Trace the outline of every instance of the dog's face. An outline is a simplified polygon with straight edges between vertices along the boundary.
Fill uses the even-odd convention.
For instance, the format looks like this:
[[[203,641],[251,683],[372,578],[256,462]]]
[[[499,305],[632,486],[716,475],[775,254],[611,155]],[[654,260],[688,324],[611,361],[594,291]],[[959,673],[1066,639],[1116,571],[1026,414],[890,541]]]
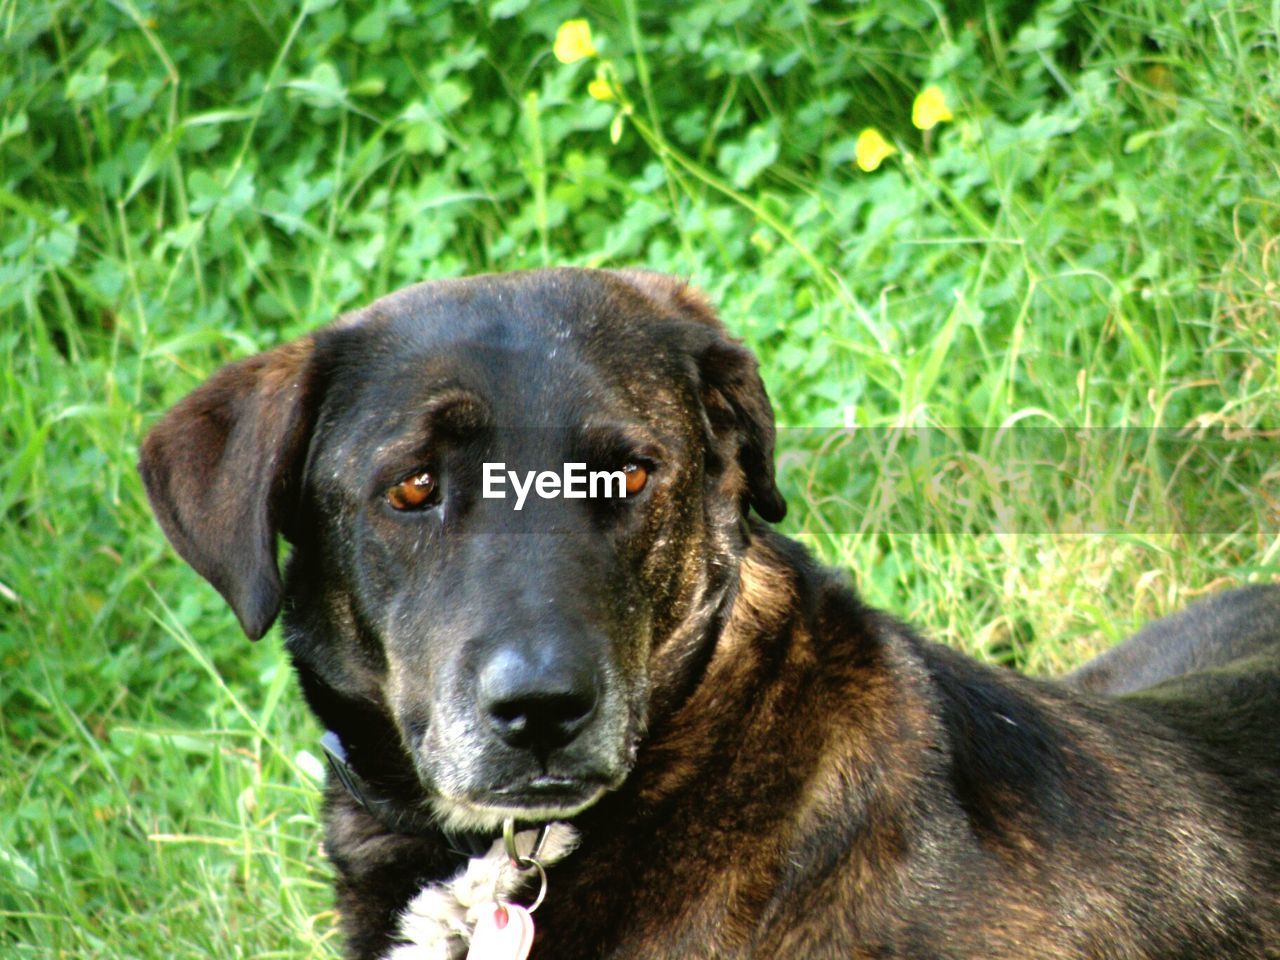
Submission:
[[[140,465],[156,512],[177,549],[227,597],[251,637],[262,634],[284,602],[286,636],[311,704],[374,773],[414,771],[409,796],[428,804],[446,828],[493,830],[507,817],[533,821],[572,816],[625,779],[648,718],[698,656],[680,641],[698,634],[730,589],[748,505],[773,521],[785,510],[772,482],[772,417],[751,356],[730,341],[700,297],[672,279],[650,274],[560,270],[427,284],[394,294],[314,335],[225,369],[176,407],[147,437]],[[274,563],[277,532],[294,544],[283,586]]]

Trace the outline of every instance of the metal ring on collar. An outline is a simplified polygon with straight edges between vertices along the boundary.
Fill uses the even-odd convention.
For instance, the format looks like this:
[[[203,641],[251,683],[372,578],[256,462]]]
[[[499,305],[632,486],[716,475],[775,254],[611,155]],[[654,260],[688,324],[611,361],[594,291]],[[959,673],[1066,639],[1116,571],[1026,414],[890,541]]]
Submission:
[[[503,824],[503,839],[505,851],[510,861],[517,869],[524,870],[536,868],[541,872],[543,868],[536,858],[541,852],[548,835],[550,827],[549,822],[542,825],[529,856],[524,856],[519,853],[515,840],[515,822],[513,818],[506,818]]]
[[[539,877],[539,890],[534,900],[526,909],[531,915],[541,905],[546,895],[548,886],[547,878],[545,870],[542,864],[536,859],[529,858],[527,861],[537,872]]]
[[[505,851],[512,865],[518,870],[536,870],[539,878],[539,890],[533,902],[525,909],[531,914],[538,909],[546,895],[548,884],[545,868],[536,857],[541,851],[549,831],[549,824],[544,824],[541,828],[530,855],[526,857],[520,854],[515,844],[515,819],[507,818],[503,825],[503,839]]]

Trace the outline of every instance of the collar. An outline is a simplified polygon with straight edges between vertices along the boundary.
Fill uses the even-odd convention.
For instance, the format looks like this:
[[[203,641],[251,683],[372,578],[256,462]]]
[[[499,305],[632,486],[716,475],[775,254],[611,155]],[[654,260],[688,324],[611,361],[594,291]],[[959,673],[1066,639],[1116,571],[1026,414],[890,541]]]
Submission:
[[[443,836],[450,850],[463,859],[485,855],[500,834],[467,833],[454,833],[442,830],[431,816],[417,808],[384,796],[354,769],[340,737],[335,731],[327,730],[319,741],[331,771],[352,799],[390,832],[421,836]]]

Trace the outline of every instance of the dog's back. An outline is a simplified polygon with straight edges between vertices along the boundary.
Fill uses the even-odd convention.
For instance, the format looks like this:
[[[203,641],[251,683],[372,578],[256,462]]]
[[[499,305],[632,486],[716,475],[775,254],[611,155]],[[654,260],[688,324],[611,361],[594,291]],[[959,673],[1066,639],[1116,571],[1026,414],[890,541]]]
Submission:
[[[1101,654],[1065,676],[1064,682],[1090,692],[1117,695],[1144,690],[1175,678],[1205,670],[1219,669],[1260,656],[1274,662],[1280,650],[1280,585],[1269,584],[1224,592],[1146,626],[1127,641]]]
[[[1177,731],[1188,743],[1200,745],[1204,764],[1225,775],[1223,782],[1246,808],[1256,808],[1265,819],[1274,809],[1274,797],[1280,788],[1280,643],[1280,585],[1255,585],[1222,593],[1147,625],[1124,643],[1101,654],[1064,677],[1066,682],[1090,693],[1115,696]]]
[[[1094,658],[1063,679],[1090,693],[1113,696],[1170,729],[1173,738],[1195,752],[1197,764],[1212,775],[1220,790],[1216,805],[1245,827],[1254,842],[1247,844],[1258,876],[1280,877],[1280,811],[1275,804],[1280,792],[1280,645],[1280,585],[1260,585],[1224,592],[1148,625],[1124,643]],[[1273,899],[1280,902],[1280,890],[1271,890]]]

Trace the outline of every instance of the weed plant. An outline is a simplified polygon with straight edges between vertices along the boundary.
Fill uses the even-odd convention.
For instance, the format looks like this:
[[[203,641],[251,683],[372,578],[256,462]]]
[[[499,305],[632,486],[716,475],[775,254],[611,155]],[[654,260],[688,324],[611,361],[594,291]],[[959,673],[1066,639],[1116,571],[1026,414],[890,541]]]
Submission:
[[[179,562],[152,522],[133,468],[139,437],[156,416],[222,363],[293,337],[388,290],[426,278],[554,264],[641,265],[690,277],[759,356],[779,415],[781,478],[793,511],[784,526],[850,574],[867,597],[978,657],[1043,673],[1061,670],[1202,593],[1278,574],[1280,311],[1280,6],[1260,0],[863,0],[856,2],[465,0],[266,0],[226,5],[143,0],[0,0],[0,780],[0,954],[14,958],[333,957],[338,947],[318,824],[316,729],[295,693],[277,634],[250,646],[214,592]]]

